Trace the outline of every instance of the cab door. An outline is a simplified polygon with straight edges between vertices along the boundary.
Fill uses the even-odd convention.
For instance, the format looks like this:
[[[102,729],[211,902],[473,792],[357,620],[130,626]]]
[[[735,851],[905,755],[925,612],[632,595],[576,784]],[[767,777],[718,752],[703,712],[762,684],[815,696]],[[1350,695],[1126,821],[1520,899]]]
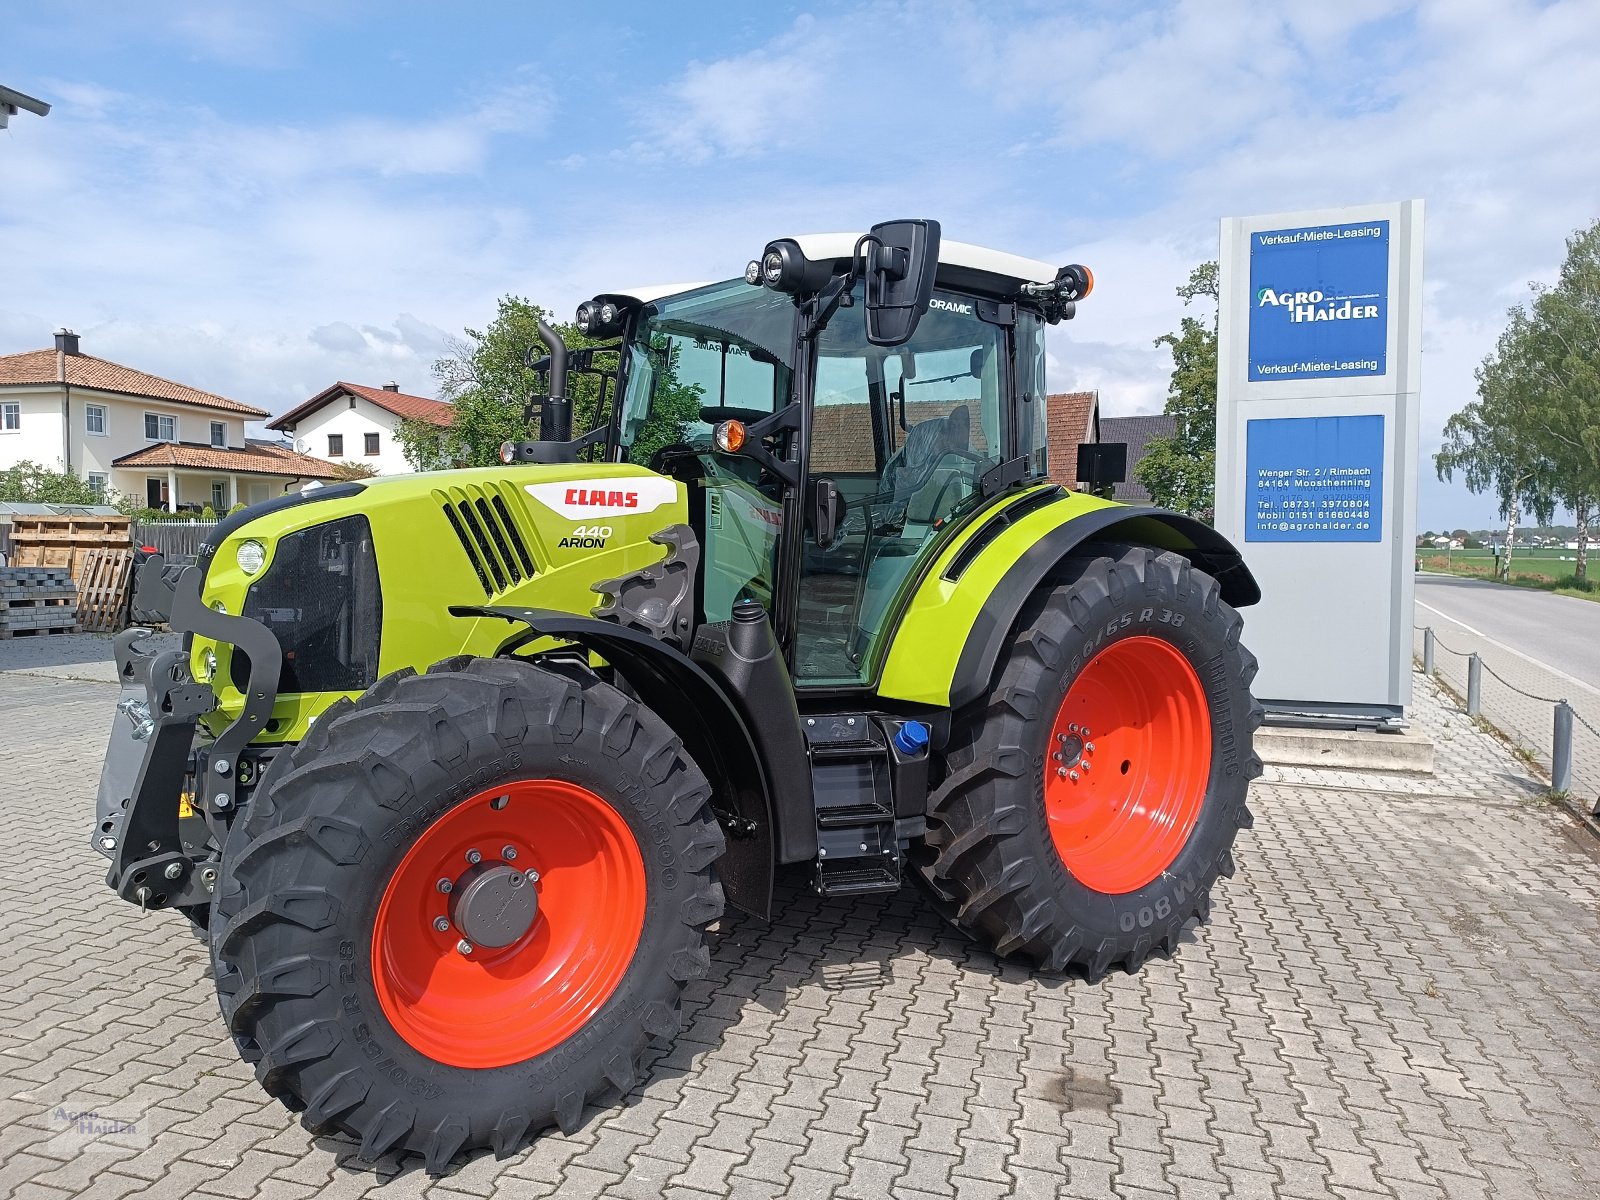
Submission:
[[[938,290],[910,343],[890,349],[868,345],[862,323],[841,312],[818,339],[812,403],[808,485],[830,479],[846,501],[846,517],[832,546],[805,548],[799,584],[793,672],[798,685],[849,686],[871,682],[903,589],[937,548],[942,530],[978,497],[982,475],[1006,457],[1010,435],[1004,403],[1009,369],[1006,329],[981,319],[973,298]]]

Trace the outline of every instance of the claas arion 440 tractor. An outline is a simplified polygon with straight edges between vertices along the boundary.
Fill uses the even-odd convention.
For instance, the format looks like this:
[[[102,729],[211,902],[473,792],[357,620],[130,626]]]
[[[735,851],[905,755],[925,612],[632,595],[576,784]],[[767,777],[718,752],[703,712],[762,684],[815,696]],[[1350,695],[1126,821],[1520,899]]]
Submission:
[[[892,892],[910,877],[950,922],[994,953],[1093,978],[1172,950],[1187,920],[1204,916],[1246,810],[1258,713],[1238,610],[1260,596],[1236,549],[1200,521],[1064,489],[1048,479],[1044,332],[1090,293],[1090,273],[945,240],[936,222],[912,219],[853,234],[778,239],[729,282],[603,294],[579,309],[578,324],[597,345],[572,352],[545,326],[537,439],[503,445],[501,465],[340,483],[249,506],[216,526],[194,565],[144,564],[136,604],[184,634],[182,650],[148,651],[137,628],[117,638],[123,690],[101,783],[93,845],[111,860],[107,883],[130,904],[181,911],[206,932],[223,1019],[263,1086],[317,1130],[342,1130],[367,1155],[420,1153],[434,1172],[480,1147],[506,1155],[544,1126],[576,1127],[587,1104],[631,1089],[647,1044],[675,1036],[683,986],[709,969],[708,929],[729,905],[766,919],[781,869],[830,898]],[[567,385],[600,376],[597,426],[575,435]]]

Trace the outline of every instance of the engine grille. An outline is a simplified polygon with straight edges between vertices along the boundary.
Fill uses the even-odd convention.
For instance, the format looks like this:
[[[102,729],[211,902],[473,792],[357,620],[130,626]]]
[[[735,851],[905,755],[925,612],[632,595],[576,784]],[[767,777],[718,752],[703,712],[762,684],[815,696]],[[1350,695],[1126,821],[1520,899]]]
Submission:
[[[488,598],[493,597],[535,575],[533,559],[513,516],[511,504],[499,486],[476,486],[436,490],[434,494]]]

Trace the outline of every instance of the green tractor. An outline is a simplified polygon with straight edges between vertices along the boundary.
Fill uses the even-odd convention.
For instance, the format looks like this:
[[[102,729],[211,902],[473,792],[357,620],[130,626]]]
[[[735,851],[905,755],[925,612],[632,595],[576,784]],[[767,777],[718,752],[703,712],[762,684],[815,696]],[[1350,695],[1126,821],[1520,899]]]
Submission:
[[[587,1104],[634,1087],[645,1048],[678,1032],[681,989],[709,969],[707,930],[729,906],[768,919],[780,871],[830,898],[894,892],[910,876],[945,918],[993,953],[1093,978],[1173,950],[1188,919],[1203,918],[1246,811],[1258,713],[1238,610],[1260,596],[1236,549],[1197,520],[1061,489],[1046,477],[1045,326],[1068,317],[1093,284],[1090,273],[942,240],[935,221],[771,242],[740,278],[708,285],[604,294],[579,309],[578,324],[599,346],[570,352],[547,326],[539,439],[502,446],[503,465],[335,484],[255,505],[220,522],[193,566],[144,565],[136,602],[185,635],[182,650],[146,651],[140,628],[116,640],[123,691],[103,772],[92,844],[112,861],[106,882],[131,904],[182,911],[207,937],[224,1021],[263,1086],[317,1131],[343,1131],[369,1160],[390,1151],[423,1155],[433,1173],[482,1147],[504,1157],[544,1126],[575,1129]],[[569,376],[600,376],[597,425],[573,437]]]

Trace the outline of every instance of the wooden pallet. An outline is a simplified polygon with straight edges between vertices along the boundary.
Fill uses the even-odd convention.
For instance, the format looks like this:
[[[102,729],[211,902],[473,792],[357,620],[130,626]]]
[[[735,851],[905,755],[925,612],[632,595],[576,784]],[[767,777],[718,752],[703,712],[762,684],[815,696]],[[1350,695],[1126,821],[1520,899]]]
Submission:
[[[0,628],[0,640],[8,640],[15,637],[38,636],[54,634],[80,633],[80,626],[76,624],[29,628]]]
[[[65,568],[81,586],[88,555],[92,550],[108,548],[131,548],[131,519],[123,516],[18,516],[13,519],[11,530],[12,551],[11,566],[18,568]]]
[[[77,606],[78,622],[84,629],[92,631],[114,631],[122,627],[128,606],[128,594],[134,551],[126,548],[94,548],[87,552],[80,581]]]

